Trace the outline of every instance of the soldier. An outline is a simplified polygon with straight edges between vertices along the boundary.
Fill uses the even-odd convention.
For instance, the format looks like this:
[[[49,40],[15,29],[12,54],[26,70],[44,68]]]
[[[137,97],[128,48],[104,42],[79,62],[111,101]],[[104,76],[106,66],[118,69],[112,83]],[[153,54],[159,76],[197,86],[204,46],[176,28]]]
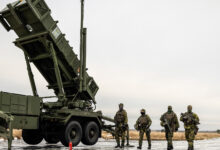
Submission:
[[[117,144],[115,147],[115,148],[119,148],[119,147],[123,148],[124,147],[125,139],[125,133],[127,126],[128,120],[127,116],[127,112],[123,109],[123,105],[121,102],[119,105],[119,110],[116,114],[114,118],[115,123],[116,125],[115,132],[115,136]],[[121,146],[120,143],[120,136],[121,138]]]
[[[168,106],[168,111],[162,115],[160,119],[161,121],[161,126],[165,128],[165,134],[167,142],[167,150],[172,150],[173,148],[172,137],[173,139],[173,132],[174,132],[178,131],[179,125],[178,119],[176,114],[173,112],[172,107],[173,106]]]
[[[181,120],[184,124],[185,132],[185,137],[188,143],[188,150],[192,150],[194,149],[193,142],[195,138],[195,136],[197,133],[199,129],[197,125],[201,123],[199,123],[199,118],[196,114],[192,112],[192,107],[190,104],[187,109],[188,109],[186,113],[181,113],[181,115],[180,122]]]
[[[9,114],[5,114],[4,112],[0,111],[0,136],[6,139],[8,139],[8,149],[11,150],[11,148],[13,137],[12,121],[14,120],[14,117],[13,116]]]
[[[135,126],[134,126],[137,131],[138,129],[139,133],[139,146],[136,148],[140,149],[142,148],[142,144],[144,135],[145,132],[148,142],[148,149],[151,149],[151,139],[150,134],[151,132],[150,127],[152,123],[151,118],[146,114],[145,109],[141,109],[141,112],[140,110],[141,115],[136,122]]]

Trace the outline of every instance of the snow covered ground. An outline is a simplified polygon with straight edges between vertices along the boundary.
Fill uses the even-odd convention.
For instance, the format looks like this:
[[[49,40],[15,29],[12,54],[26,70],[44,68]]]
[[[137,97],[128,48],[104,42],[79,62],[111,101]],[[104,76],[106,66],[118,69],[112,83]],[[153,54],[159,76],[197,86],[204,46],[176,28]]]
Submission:
[[[50,145],[45,143],[45,141],[44,141],[40,144],[36,146],[31,146],[24,143],[23,140],[14,140],[12,149],[15,150],[39,150],[37,149],[46,150],[67,150],[70,148],[63,147],[61,143],[59,143],[56,145]],[[79,146],[75,147],[74,146],[74,150],[110,150],[114,149],[115,143],[115,141],[113,140],[108,140],[100,139],[98,143],[96,145],[92,146],[87,146],[80,144]],[[195,150],[220,150],[220,138],[216,139],[206,140],[196,141],[195,142]],[[166,141],[152,141],[152,150],[166,150]],[[174,149],[177,150],[187,150],[187,145],[186,141],[175,141],[174,144]],[[134,147],[125,147],[124,150],[135,150],[137,149],[138,141],[130,141],[130,144],[136,146]],[[0,140],[0,150],[7,150],[7,141]],[[147,149],[147,142],[145,141],[144,140],[143,149]]]

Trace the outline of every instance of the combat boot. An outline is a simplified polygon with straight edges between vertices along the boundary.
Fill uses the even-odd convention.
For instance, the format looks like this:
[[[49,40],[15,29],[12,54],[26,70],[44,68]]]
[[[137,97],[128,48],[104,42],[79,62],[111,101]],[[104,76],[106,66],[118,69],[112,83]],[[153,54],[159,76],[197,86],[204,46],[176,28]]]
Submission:
[[[115,148],[120,148],[120,145],[116,145]]]
[[[170,145],[169,147],[168,145],[167,150],[172,150]]]
[[[188,146],[188,150],[194,150],[194,146],[190,145]]]
[[[151,144],[149,144],[148,147],[148,149],[151,149]]]
[[[140,146],[138,146],[137,149],[142,149],[142,147]]]
[[[124,148],[124,144],[125,142],[126,141],[122,140],[121,147],[119,148]]]
[[[173,145],[171,145],[170,148],[173,149]]]
[[[120,148],[120,140],[116,139],[117,146],[116,144],[115,148]]]

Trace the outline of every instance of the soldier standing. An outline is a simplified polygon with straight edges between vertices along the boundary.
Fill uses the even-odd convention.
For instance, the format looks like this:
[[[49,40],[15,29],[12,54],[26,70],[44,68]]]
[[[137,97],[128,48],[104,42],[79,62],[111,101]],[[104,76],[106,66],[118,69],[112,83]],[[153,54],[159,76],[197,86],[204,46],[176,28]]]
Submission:
[[[114,118],[115,123],[116,125],[115,132],[115,136],[117,144],[115,147],[115,148],[119,148],[119,147],[123,148],[124,147],[125,139],[125,133],[127,126],[128,120],[127,116],[127,112],[123,109],[123,105],[121,102],[119,105],[119,110],[116,114]],[[120,136],[121,138],[121,146],[120,143]]]
[[[195,136],[197,133],[199,129],[197,125],[199,124],[199,118],[196,114],[192,112],[192,107],[190,104],[187,109],[187,112],[183,114],[182,112],[180,120],[181,121],[184,123],[185,133],[185,137],[188,143],[188,150],[192,150],[194,149],[193,142],[195,138]]]
[[[167,142],[167,150],[171,150],[173,149],[173,145],[172,141],[173,135],[174,132],[178,131],[179,125],[178,119],[176,114],[173,112],[172,107],[173,106],[168,106],[168,111],[162,115],[160,119],[161,121],[161,126],[165,128],[165,134]]]
[[[136,122],[135,126],[134,126],[137,131],[138,129],[139,133],[139,146],[136,148],[140,149],[142,148],[142,144],[144,135],[145,133],[148,141],[148,149],[151,149],[151,139],[150,134],[151,132],[150,127],[152,123],[151,118],[146,114],[145,109],[141,109],[141,115]]]

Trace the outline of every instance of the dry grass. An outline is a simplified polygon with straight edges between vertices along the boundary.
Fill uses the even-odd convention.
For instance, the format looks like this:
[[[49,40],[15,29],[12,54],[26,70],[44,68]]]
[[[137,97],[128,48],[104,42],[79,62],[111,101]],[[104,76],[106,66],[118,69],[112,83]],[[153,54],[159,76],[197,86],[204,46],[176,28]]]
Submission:
[[[22,137],[22,130],[15,130],[14,128],[13,133],[13,137],[19,139],[23,138]],[[1,137],[0,137],[1,140],[3,138]]]
[[[22,135],[22,130],[13,130],[13,136],[18,139],[21,139]]]
[[[216,133],[212,133],[206,132],[205,133],[201,132],[197,134],[196,139],[196,140],[200,140],[216,138],[220,138],[220,134]],[[152,140],[165,140],[165,133],[163,132],[153,132],[155,131],[151,132],[151,136]],[[176,132],[178,133],[174,133],[173,141],[174,140],[185,140],[185,133],[183,132]],[[133,140],[138,140],[139,138],[139,133],[136,131],[130,131],[130,139]],[[105,139],[111,139],[113,138],[110,133],[103,132],[102,137]]]

